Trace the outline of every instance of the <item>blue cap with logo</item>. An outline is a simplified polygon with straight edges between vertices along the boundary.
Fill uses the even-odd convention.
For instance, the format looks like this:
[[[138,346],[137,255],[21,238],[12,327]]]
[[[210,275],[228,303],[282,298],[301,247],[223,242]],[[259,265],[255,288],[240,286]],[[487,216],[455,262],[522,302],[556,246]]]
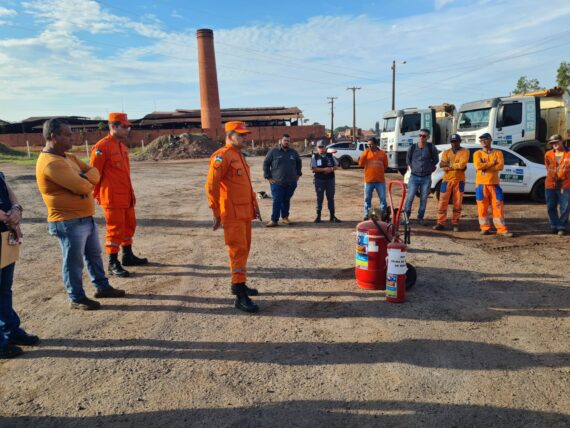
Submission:
[[[450,138],[450,141],[453,142],[461,142],[461,136],[458,134],[452,134]]]
[[[480,141],[482,139],[487,139],[492,140],[492,138],[491,134],[487,133],[483,133],[483,134],[479,136]]]

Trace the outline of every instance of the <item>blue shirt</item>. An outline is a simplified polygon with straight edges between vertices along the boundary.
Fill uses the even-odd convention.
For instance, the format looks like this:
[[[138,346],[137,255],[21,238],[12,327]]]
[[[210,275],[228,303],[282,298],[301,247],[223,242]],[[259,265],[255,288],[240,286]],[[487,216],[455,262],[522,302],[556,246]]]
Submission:
[[[417,143],[411,146],[408,150],[406,160],[407,158],[407,163],[410,168],[413,175],[420,176],[427,176],[432,174],[439,161],[438,151],[432,143],[427,143],[424,148],[420,148]]]

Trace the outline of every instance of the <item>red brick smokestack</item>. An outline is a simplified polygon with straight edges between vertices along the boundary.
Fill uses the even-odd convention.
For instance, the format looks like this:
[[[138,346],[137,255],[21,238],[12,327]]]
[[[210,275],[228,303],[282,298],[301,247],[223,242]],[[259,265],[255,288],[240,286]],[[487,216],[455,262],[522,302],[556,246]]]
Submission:
[[[203,129],[210,129],[215,130],[216,136],[222,125],[216,66],[213,33],[212,29],[197,29],[198,60],[201,106],[201,125]]]

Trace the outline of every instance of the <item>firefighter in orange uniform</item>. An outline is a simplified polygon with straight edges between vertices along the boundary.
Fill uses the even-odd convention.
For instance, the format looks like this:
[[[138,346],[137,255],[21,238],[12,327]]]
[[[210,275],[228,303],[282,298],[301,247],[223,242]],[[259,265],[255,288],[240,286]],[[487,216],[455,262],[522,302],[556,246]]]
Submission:
[[[473,161],[476,173],[475,189],[481,235],[490,235],[491,224],[489,214],[489,205],[492,209],[493,222],[497,230],[497,235],[512,238],[513,234],[509,232],[505,224],[504,215],[504,201],[503,192],[500,186],[499,173],[504,168],[504,161],[502,151],[492,149],[492,136],[488,133],[484,133],[479,137],[480,143],[484,148],[474,153]]]
[[[226,136],[226,145],[211,156],[206,188],[209,205],[213,212],[213,228],[214,232],[223,224],[225,242],[228,248],[232,281],[231,290],[232,294],[236,295],[235,307],[246,312],[258,312],[258,306],[248,297],[258,295],[258,290],[246,286],[246,267],[251,244],[251,223],[256,217],[261,220],[255,194],[252,187],[250,175],[250,169],[241,151],[245,146],[245,135],[250,133],[243,122],[227,122],[225,126]]]
[[[453,201],[452,227],[454,232],[458,232],[462,207],[462,203],[465,185],[465,172],[469,158],[469,151],[461,146],[461,137],[457,134],[453,134],[450,138],[451,148],[444,151],[441,158],[440,166],[445,172],[440,188],[440,193],[437,224],[432,228],[435,230],[444,230],[447,217],[447,213],[450,196]]]
[[[108,273],[120,277],[126,277],[130,274],[122,266],[132,266],[148,264],[148,259],[136,257],[133,253],[132,248],[133,237],[136,228],[135,205],[135,196],[130,176],[130,166],[127,148],[124,143],[130,130],[131,125],[125,113],[110,113],[108,119],[110,134],[97,142],[91,153],[90,162],[91,166],[97,168],[101,177],[100,182],[95,187],[93,193],[96,200],[102,207],[106,223],[106,252],[109,256]],[[123,249],[122,264],[118,259],[119,248]]]

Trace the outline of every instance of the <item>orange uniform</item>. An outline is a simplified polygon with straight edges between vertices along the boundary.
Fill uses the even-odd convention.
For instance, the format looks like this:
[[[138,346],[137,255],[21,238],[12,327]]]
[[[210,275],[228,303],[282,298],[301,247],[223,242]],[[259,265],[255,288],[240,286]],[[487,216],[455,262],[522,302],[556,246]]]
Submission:
[[[94,187],[93,194],[96,201],[103,209],[106,225],[106,254],[115,254],[119,252],[120,246],[126,246],[131,245],[136,227],[135,206],[136,200],[130,176],[130,166],[127,147],[117,139],[110,135],[108,135],[96,143],[91,153],[90,163],[93,167],[97,168],[101,177],[100,182]]]
[[[504,197],[500,185],[499,172],[504,168],[504,161],[502,151],[491,149],[490,153],[479,149],[476,153],[475,151],[473,160],[476,171],[476,199],[478,207],[479,224],[482,231],[489,231],[491,227],[489,215],[489,208],[491,205],[493,223],[500,234],[508,233],[504,218]]]
[[[469,158],[469,151],[461,147],[456,153],[451,148],[442,153],[441,161],[450,165],[441,168],[446,172],[443,178],[440,189],[440,194],[437,224],[445,225],[447,218],[447,213],[450,197],[452,197],[453,203],[453,209],[452,224],[456,226],[459,222],[462,208],[462,202],[465,185],[465,172]]]
[[[553,150],[548,151],[545,156],[545,164],[547,172],[545,187],[547,189],[570,189],[570,150],[564,149],[561,159],[556,157],[556,152]]]
[[[384,151],[380,149],[374,152],[368,148],[362,153],[359,159],[359,166],[364,168],[364,180],[366,183],[379,182],[385,182],[385,171],[388,167],[388,159]]]
[[[228,247],[232,280],[233,284],[246,283],[247,261],[251,244],[251,223],[257,216],[258,208],[255,194],[251,184],[250,169],[240,150],[234,147],[230,142],[224,147],[218,150],[211,156],[207,181],[205,186],[209,205],[213,212],[214,217],[220,218],[223,225],[225,242]]]

